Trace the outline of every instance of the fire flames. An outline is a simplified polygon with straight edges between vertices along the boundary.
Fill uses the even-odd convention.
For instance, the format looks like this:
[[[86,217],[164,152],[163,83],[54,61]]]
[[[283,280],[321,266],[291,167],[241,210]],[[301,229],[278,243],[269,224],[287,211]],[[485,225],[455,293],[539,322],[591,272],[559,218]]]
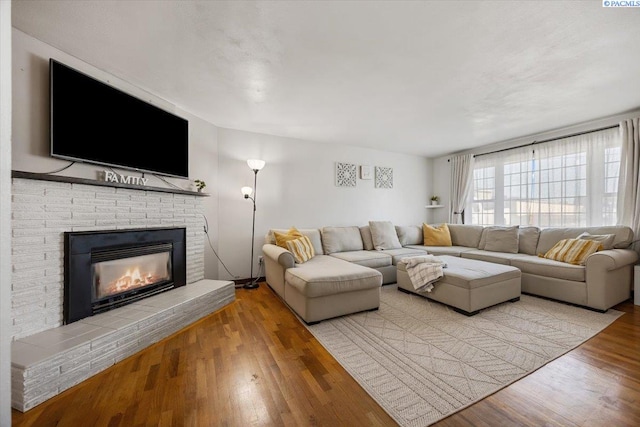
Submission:
[[[161,280],[161,278],[151,273],[142,274],[137,266],[134,270],[128,269],[123,276],[107,285],[105,290],[110,294],[118,293],[149,285]]]

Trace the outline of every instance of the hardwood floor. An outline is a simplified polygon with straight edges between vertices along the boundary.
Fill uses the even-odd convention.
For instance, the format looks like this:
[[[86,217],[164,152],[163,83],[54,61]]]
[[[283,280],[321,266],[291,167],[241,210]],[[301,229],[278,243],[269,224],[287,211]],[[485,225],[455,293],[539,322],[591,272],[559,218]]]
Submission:
[[[13,410],[12,426],[124,426],[393,426],[397,425],[325,350],[264,283],[256,290],[238,289],[234,303],[25,413]],[[435,426],[640,426],[640,308],[626,301],[615,308],[627,313],[593,339],[521,380],[474,405],[438,422]]]

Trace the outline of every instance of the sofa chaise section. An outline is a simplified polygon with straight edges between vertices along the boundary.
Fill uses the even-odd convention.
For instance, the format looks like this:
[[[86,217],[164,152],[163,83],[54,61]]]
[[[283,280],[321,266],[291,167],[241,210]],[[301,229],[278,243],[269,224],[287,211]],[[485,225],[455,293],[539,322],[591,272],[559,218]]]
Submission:
[[[311,324],[323,320],[352,313],[377,309],[380,303],[380,288],[382,284],[382,274],[377,270],[342,260],[326,255],[318,255],[304,263],[304,268],[288,268],[285,273],[285,301],[306,323]]]

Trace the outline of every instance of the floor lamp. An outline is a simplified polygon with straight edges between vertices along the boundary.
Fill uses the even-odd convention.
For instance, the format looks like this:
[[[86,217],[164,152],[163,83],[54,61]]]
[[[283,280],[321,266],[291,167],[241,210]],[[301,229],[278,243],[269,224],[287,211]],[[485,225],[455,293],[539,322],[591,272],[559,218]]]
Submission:
[[[242,187],[241,191],[245,199],[250,199],[253,204],[252,236],[251,237],[251,258],[250,281],[244,284],[244,289],[254,289],[259,287],[257,282],[258,278],[253,279],[254,255],[255,222],[256,208],[256,198],[257,176],[258,172],[265,166],[265,161],[256,159],[249,159],[247,162],[248,166],[254,171],[254,184],[253,189],[250,187]],[[250,196],[253,192],[253,197]]]

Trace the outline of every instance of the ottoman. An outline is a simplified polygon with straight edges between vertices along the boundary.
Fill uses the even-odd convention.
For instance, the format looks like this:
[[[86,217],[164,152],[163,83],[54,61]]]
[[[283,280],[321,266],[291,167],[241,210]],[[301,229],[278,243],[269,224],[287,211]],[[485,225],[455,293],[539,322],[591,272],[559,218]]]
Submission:
[[[514,302],[520,300],[521,290],[521,271],[515,267],[452,256],[445,255],[436,257],[447,263],[447,267],[443,271],[445,276],[434,284],[434,289],[430,292],[417,293],[406,270],[406,261],[402,260],[397,264],[397,285],[399,290],[420,295],[432,300],[448,305],[456,311],[469,316],[477,314],[482,309],[507,301]]]

